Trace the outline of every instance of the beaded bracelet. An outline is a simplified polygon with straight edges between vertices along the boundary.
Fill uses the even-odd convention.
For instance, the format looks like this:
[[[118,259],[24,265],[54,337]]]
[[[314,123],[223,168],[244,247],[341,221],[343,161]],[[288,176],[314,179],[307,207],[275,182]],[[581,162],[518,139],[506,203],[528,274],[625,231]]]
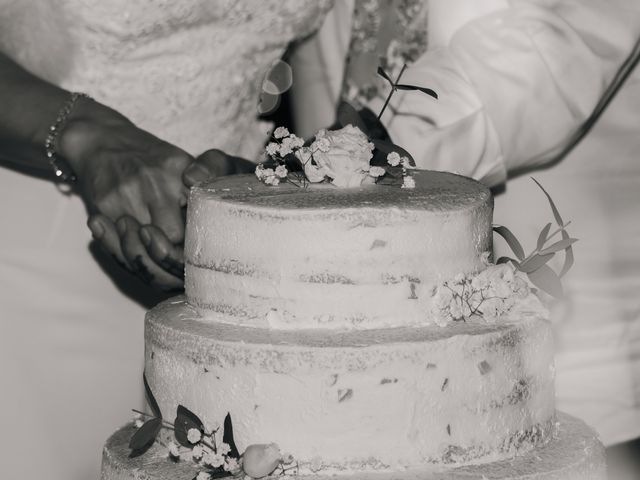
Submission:
[[[87,98],[91,98],[87,95],[79,92],[72,92],[69,99],[65,103],[59,111],[55,121],[49,128],[49,132],[45,141],[45,147],[46,155],[57,179],[67,183],[73,183],[78,179],[69,164],[58,156],[56,150],[56,144],[58,136],[64,127],[69,115],[73,109],[77,100],[82,97]]]

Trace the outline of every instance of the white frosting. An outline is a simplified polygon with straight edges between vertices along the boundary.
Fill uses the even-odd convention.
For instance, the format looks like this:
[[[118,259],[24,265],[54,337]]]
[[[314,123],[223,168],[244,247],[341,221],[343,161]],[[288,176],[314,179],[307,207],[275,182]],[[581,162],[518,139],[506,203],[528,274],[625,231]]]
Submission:
[[[604,449],[593,431],[582,422],[565,414],[559,414],[555,431],[547,444],[511,459],[478,465],[439,467],[427,465],[419,469],[403,471],[401,477],[396,473],[370,472],[345,475],[337,478],[353,480],[396,480],[400,478],[406,480],[583,480],[606,480]],[[191,480],[197,475],[193,463],[188,461],[174,462],[168,460],[165,448],[157,444],[145,455],[131,458],[128,443],[135,430],[129,425],[120,429],[108,440],[103,452],[102,472],[101,480]],[[318,475],[309,476],[301,475],[294,477],[303,480],[330,480],[336,476]]]
[[[421,171],[413,173],[417,184],[414,190],[375,185],[350,189],[338,189],[330,185],[312,185],[304,190],[284,183],[276,187],[264,186],[252,176],[224,178],[192,190],[189,207],[185,248],[186,266],[186,294],[189,302],[216,320],[238,324],[276,328],[372,328],[427,324],[434,284],[460,273],[474,272],[482,268],[481,254],[491,249],[492,198],[488,190],[472,180],[446,173]]]
[[[209,321],[180,299],[159,305],[148,314],[146,330],[146,374],[164,415],[170,419],[180,403],[210,422],[222,422],[227,412],[231,413],[236,441],[240,450],[252,443],[277,443],[283,451],[291,452],[306,472],[321,466],[323,472],[336,471],[401,470],[431,463],[464,463],[509,457],[542,441],[554,419],[554,403],[551,330],[547,321],[534,317],[492,325],[458,323],[450,327],[401,328],[339,332],[328,330],[269,330]]]

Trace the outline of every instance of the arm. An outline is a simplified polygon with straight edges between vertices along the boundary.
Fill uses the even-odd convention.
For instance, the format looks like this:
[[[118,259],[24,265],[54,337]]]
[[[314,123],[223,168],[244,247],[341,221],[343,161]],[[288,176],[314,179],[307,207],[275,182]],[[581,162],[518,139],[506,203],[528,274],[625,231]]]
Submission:
[[[481,180],[492,186],[504,181],[509,172],[544,165],[569,139],[591,112],[606,87],[640,35],[640,7],[618,6],[614,2],[588,1],[581,2],[553,1],[539,7],[536,1],[511,2],[509,8],[500,8],[456,26],[446,46],[429,51],[405,72],[401,82],[433,88],[440,96],[438,102],[414,92],[398,92],[392,102],[393,111],[384,114],[383,120],[394,142],[407,148],[413,155],[420,168],[455,171]],[[370,107],[377,112],[383,101],[375,99]],[[443,7],[442,14],[452,14]]]
[[[82,196],[90,213],[101,215],[109,228],[92,228],[95,237],[105,243],[105,232],[115,232],[115,222],[124,217],[131,218],[138,224],[154,224],[162,230],[173,244],[181,244],[184,234],[184,223],[181,208],[186,203],[186,189],[181,180],[182,173],[193,160],[187,153],[137,127],[121,114],[93,100],[80,98],[71,112],[57,139],[57,151],[70,165],[78,177],[77,190]],[[69,93],[32,75],[7,57],[0,55],[0,157],[18,164],[53,174],[45,153],[44,145],[49,126],[54,122],[60,109],[69,97]],[[115,248],[113,240],[107,247],[113,255],[132,270],[142,274],[160,287],[180,287],[182,279],[163,270],[140,254],[144,250],[133,234],[127,245],[135,244],[135,248]],[[141,257],[146,264],[141,266]]]

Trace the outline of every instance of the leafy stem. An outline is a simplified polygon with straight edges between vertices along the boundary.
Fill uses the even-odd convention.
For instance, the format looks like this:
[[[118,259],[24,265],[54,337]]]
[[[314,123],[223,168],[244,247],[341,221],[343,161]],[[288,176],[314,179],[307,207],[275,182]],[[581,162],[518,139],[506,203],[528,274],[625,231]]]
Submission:
[[[404,64],[395,81],[395,82],[391,83],[391,89],[380,112],[377,117],[377,119],[379,122],[390,101],[393,95],[397,90],[397,86],[408,65]],[[383,76],[387,79],[390,78],[386,75]]]

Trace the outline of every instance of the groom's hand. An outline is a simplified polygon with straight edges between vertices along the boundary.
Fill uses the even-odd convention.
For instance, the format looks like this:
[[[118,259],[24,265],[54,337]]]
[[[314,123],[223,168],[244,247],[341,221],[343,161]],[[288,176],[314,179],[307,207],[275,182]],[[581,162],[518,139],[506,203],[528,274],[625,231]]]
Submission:
[[[182,177],[183,182],[187,187],[191,187],[199,183],[207,181],[220,176],[243,173],[250,173],[255,171],[256,165],[252,162],[242,158],[229,155],[217,149],[212,149],[206,151],[196,158],[184,171]]]
[[[200,183],[208,181],[220,176],[251,172],[255,171],[255,164],[245,159],[228,155],[219,150],[213,149],[205,152],[196,158],[183,172],[182,179],[187,188]],[[183,245],[174,245],[160,228],[154,225],[145,225],[140,228],[140,234],[143,239],[149,259],[156,265],[161,266],[166,272],[175,276],[179,275],[182,279],[184,267]]]

